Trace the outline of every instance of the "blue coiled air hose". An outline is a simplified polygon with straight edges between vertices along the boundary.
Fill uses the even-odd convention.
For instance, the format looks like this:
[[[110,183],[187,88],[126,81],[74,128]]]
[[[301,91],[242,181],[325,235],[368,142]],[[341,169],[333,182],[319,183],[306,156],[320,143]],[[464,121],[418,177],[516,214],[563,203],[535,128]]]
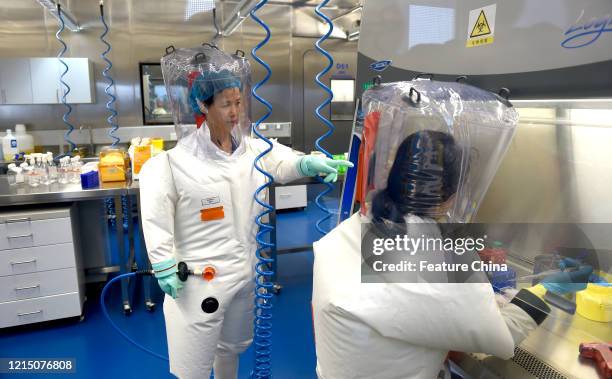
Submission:
[[[330,0],[323,0],[315,9],[315,13],[319,16],[324,19],[329,26],[327,33],[318,40],[315,44],[317,50],[328,59],[329,63],[316,77],[315,81],[328,95],[327,99],[318,106],[315,111],[316,116],[328,127],[328,131],[318,138],[315,143],[316,148],[328,158],[332,158],[332,155],[321,146],[322,141],[332,135],[335,129],[334,125],[326,118],[321,114],[321,110],[330,104],[333,98],[333,94],[330,88],[323,83],[321,79],[324,75],[328,73],[333,66],[333,58],[326,50],[322,48],[320,44],[324,41],[329,38],[333,30],[333,23],[321,10]],[[321,177],[317,177],[318,181],[327,187],[315,198],[315,203],[319,209],[326,214],[316,222],[316,229],[322,234],[327,234],[327,231],[322,228],[322,224],[331,218],[332,213],[323,203],[323,197],[333,191],[334,187],[333,183],[325,183]]]
[[[117,115],[117,112],[114,105],[116,98],[111,91],[113,88],[115,83],[112,77],[109,73],[113,66],[112,62],[107,58],[107,54],[111,51],[111,45],[105,39],[109,31],[109,29],[104,17],[104,8],[103,1],[100,1],[100,19],[104,27],[104,31],[100,37],[100,41],[106,46],[106,50],[101,55],[101,57],[107,64],[102,73],[108,82],[108,84],[105,89],[105,93],[109,99],[106,105],[106,109],[110,112],[110,116],[107,118],[107,122],[111,128],[108,134],[114,140],[111,146],[115,146],[120,142],[120,138],[114,134],[119,128],[115,120]]]
[[[62,104],[67,108],[62,118],[64,124],[68,127],[68,131],[64,135],[64,139],[70,146],[70,151],[72,151],[76,148],[76,144],[70,139],[70,135],[74,129],[74,126],[69,122],[68,118],[72,112],[72,107],[67,103],[66,98],[71,90],[70,86],[63,80],[68,71],[68,65],[62,59],[67,50],[67,46],[61,37],[61,33],[65,30],[65,23],[62,15],[60,2],[57,2],[57,11],[60,27],[56,34],[56,38],[62,46],[58,58],[60,62],[64,67],[64,70],[60,76],[60,81],[63,90],[61,100]],[[58,159],[68,155],[71,153],[69,152],[57,157]]]
[[[116,122],[117,111],[114,106],[116,99],[112,92],[115,83],[112,77],[109,73],[113,66],[112,61],[107,56],[111,50],[111,44],[105,38],[109,32],[109,28],[105,20],[104,13],[104,6],[103,1],[100,1],[99,10],[100,8],[100,19],[104,29],[103,33],[99,37],[100,41],[106,46],[106,50],[101,54],[101,58],[106,62],[106,66],[101,73],[108,82],[104,92],[109,99],[106,104],[106,108],[110,114],[106,120],[110,128],[108,135],[113,141],[111,145],[113,148],[120,142],[120,138],[114,134],[120,128]],[[128,229],[128,223],[131,222],[131,210],[127,210],[127,198],[123,195],[121,199],[123,212],[123,225],[124,229]],[[114,221],[115,211],[114,200],[112,198],[104,200],[111,223],[111,227],[115,227]]]
[[[254,331],[254,368],[251,374],[252,378],[271,378],[272,313],[273,284],[272,280],[274,273],[272,266],[275,260],[271,257],[267,258],[263,254],[264,250],[272,251],[274,244],[264,240],[264,236],[275,228],[263,222],[262,218],[274,211],[273,207],[260,199],[259,195],[269,187],[274,180],[273,176],[261,168],[258,164],[261,159],[272,150],[273,144],[264,136],[258,130],[259,125],[269,117],[272,112],[272,105],[257,94],[257,90],[271,78],[272,71],[269,65],[257,56],[257,51],[269,41],[271,34],[269,27],[255,13],[267,3],[267,0],[261,0],[250,12],[251,18],[265,30],[266,36],[251,52],[253,59],[263,66],[266,72],[265,77],[252,88],[252,96],[266,107],[267,111],[253,126],[253,133],[268,144],[268,148],[257,156],[254,163],[254,168],[266,177],[266,183],[255,190],[254,200],[265,209],[256,217],[256,224],[260,227],[256,237],[258,246],[256,250],[257,263],[255,267],[255,288]]]

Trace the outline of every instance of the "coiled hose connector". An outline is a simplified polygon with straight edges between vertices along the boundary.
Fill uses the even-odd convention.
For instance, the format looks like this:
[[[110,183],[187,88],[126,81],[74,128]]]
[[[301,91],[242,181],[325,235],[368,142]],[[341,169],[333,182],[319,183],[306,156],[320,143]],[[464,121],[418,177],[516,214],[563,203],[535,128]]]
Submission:
[[[333,97],[333,93],[330,88],[321,81],[322,77],[330,71],[334,63],[333,58],[326,50],[321,47],[321,43],[328,39],[333,31],[333,24],[330,18],[324,14],[321,10],[330,0],[323,0],[315,9],[315,13],[323,19],[329,25],[328,30],[315,44],[317,50],[328,59],[328,65],[320,72],[316,75],[315,82],[327,93],[328,97],[316,108],[315,113],[316,117],[320,120],[327,126],[328,130],[314,142],[318,151],[322,152],[327,158],[332,158],[332,155],[321,146],[321,142],[332,135],[335,129],[334,125],[325,117],[321,113],[322,109],[331,104]],[[323,197],[333,191],[334,187],[333,183],[325,183],[322,178],[317,177],[318,181],[326,186],[324,190],[316,196],[315,201],[316,206],[325,214],[322,218],[317,221],[315,225],[317,230],[323,235],[327,234],[329,230],[324,229],[322,225],[332,217],[332,211],[327,208],[323,202]]]
[[[274,179],[272,175],[261,168],[259,163],[262,158],[272,150],[273,143],[258,131],[259,125],[269,117],[272,111],[272,105],[257,94],[257,90],[271,78],[272,71],[269,65],[257,56],[257,51],[263,47],[270,39],[271,33],[269,27],[255,13],[267,3],[267,0],[261,0],[250,12],[250,17],[266,31],[265,37],[251,52],[253,59],[263,66],[266,72],[265,77],[252,88],[252,96],[266,107],[267,111],[253,126],[253,133],[268,144],[268,148],[257,156],[254,163],[255,169],[266,177],[266,183],[255,191],[254,200],[265,209],[256,217],[256,223],[259,227],[259,231],[256,236],[257,243],[256,256],[258,260],[255,267],[255,298],[254,321],[254,367],[251,377],[256,378],[271,378],[272,315],[273,281],[274,273],[273,268],[274,258],[263,256],[264,252],[270,253],[274,248],[274,244],[266,241],[264,237],[275,228],[269,224],[263,222],[261,219],[275,210],[271,205],[261,200],[265,196],[261,195],[273,183]]]

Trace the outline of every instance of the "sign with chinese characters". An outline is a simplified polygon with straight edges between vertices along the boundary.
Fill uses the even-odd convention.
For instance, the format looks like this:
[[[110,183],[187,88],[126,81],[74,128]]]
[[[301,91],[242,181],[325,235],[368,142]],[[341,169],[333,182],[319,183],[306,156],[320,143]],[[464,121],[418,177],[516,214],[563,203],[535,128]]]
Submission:
[[[470,11],[469,16],[467,40],[466,47],[473,47],[491,44],[494,42],[495,16],[496,12],[496,4],[476,9]]]

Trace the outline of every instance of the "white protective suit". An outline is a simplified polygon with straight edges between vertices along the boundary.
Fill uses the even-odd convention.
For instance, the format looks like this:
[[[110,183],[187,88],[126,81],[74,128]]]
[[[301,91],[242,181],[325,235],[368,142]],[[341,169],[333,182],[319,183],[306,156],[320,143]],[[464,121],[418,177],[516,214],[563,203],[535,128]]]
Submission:
[[[166,294],[163,307],[166,326],[171,373],[181,378],[208,378],[215,358],[215,370],[217,378],[225,378],[234,373],[239,354],[249,346],[252,340],[254,295],[254,271],[257,227],[254,221],[261,208],[253,199],[255,189],[265,183],[265,177],[253,167],[254,158],[268,146],[265,142],[247,137],[230,156],[212,144],[207,127],[203,127],[179,141],[175,148],[151,158],[143,167],[140,176],[140,187],[142,222],[149,259],[154,264],[174,257],[177,262],[186,262],[189,268],[200,268],[211,265],[216,269],[216,277],[209,282],[190,275],[176,300]],[[301,177],[296,167],[297,156],[289,148],[277,144],[263,160],[263,168],[274,176],[275,180],[282,183]],[[223,207],[224,219],[201,221],[201,210],[211,205]],[[201,307],[202,301],[209,297],[217,298],[219,309],[213,313],[204,313]]]
[[[407,378],[430,379],[437,377],[449,350],[487,353],[506,359],[513,356],[514,348],[537,325],[528,314],[513,304],[508,304],[500,311],[489,283],[361,283],[361,223],[369,220],[357,213],[345,221],[314,245],[313,308],[318,377],[322,379],[354,379],[361,378],[394,379]],[[409,222],[424,222],[414,215]]]

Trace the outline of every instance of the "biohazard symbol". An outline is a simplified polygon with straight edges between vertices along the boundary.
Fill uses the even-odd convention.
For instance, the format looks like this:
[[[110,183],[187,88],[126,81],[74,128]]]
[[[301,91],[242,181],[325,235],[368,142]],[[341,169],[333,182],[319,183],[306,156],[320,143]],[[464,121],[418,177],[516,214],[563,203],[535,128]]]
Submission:
[[[470,38],[477,37],[489,34],[491,34],[491,30],[485,14],[483,9],[481,11],[474,26],[470,35]]]

